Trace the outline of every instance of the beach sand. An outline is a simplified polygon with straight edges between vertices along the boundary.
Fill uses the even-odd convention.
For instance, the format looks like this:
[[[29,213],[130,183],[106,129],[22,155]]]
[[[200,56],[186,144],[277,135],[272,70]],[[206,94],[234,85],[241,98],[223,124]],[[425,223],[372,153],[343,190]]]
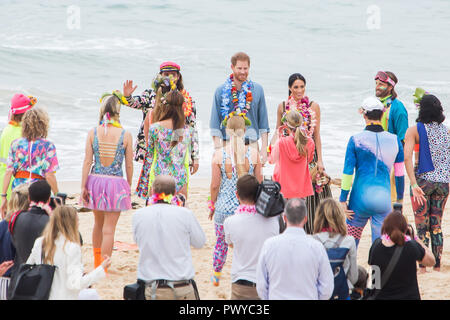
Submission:
[[[191,179],[190,191],[187,206],[193,211],[205,233],[207,241],[202,249],[192,249],[193,262],[196,273],[195,277],[201,300],[229,299],[231,290],[230,274],[233,249],[229,248],[227,261],[223,269],[220,287],[215,287],[211,284],[210,279],[212,272],[212,257],[215,240],[214,225],[212,221],[208,220],[208,210],[206,202],[209,192],[209,180],[193,177]],[[121,213],[115,235],[115,241],[120,242],[124,245],[118,245],[118,250],[114,250],[112,256],[112,264],[108,271],[107,278],[93,286],[98,292],[101,298],[107,300],[123,300],[123,286],[136,282],[139,253],[134,244],[132,232],[132,218],[134,210]],[[422,299],[450,299],[450,291],[446,289],[450,286],[450,247],[445,241],[441,265],[441,272],[432,271],[432,268],[427,268],[427,273],[417,275]],[[83,251],[83,262],[87,272],[93,270],[92,237],[92,231],[94,220],[92,212],[79,212],[80,231],[84,240]],[[367,268],[368,253],[371,245],[370,227],[369,223],[364,230],[358,250],[358,264]],[[60,189],[69,194],[68,204],[77,204],[79,195],[79,182],[60,182]],[[405,184],[408,188],[405,192],[404,209],[408,222],[414,225],[414,218],[409,197],[409,182]],[[450,223],[447,217],[449,209],[447,207],[444,213],[442,228],[445,240],[448,241],[450,234]],[[137,204],[136,208],[144,206],[144,201],[133,195],[133,201]],[[337,199],[340,191],[338,186],[332,185],[333,197]]]

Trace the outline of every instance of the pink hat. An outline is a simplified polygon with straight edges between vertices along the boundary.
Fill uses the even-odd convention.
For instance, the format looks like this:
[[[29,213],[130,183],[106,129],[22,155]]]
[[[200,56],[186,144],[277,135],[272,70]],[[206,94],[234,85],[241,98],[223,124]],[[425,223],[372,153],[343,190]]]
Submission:
[[[180,71],[180,66],[177,64],[173,62],[169,61],[165,62],[163,62],[160,66],[160,72],[167,71]]]
[[[35,97],[29,96],[28,97],[22,94],[15,94],[11,100],[11,113],[14,114],[20,114],[24,113],[33,107],[33,106],[37,101]]]

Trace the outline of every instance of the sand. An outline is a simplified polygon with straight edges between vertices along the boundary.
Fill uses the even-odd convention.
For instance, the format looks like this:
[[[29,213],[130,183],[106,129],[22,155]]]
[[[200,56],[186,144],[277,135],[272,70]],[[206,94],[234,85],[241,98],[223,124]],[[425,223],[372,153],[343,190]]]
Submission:
[[[194,177],[191,180],[191,185],[187,205],[195,214],[206,235],[207,241],[202,249],[192,249],[193,264],[196,271],[195,277],[201,299],[215,300],[220,299],[229,299],[231,289],[230,274],[233,249],[229,248],[227,261],[223,269],[221,282],[219,287],[214,287],[209,280],[212,273],[212,257],[215,240],[214,225],[212,221],[208,220],[208,210],[206,202],[209,192],[209,180]],[[123,300],[123,287],[136,281],[139,252],[133,248],[132,222],[133,210],[121,213],[115,235],[115,240],[127,244],[132,244],[128,250],[114,250],[112,256],[112,264],[109,269],[107,278],[93,286],[98,292],[101,298],[107,300]],[[427,268],[427,273],[417,275],[422,299],[450,299],[450,291],[446,289],[450,286],[450,248],[445,241],[440,272],[432,271],[432,268]],[[94,221],[92,212],[79,212],[80,230],[84,240],[83,251],[83,262],[87,272],[93,269],[92,240],[91,236]],[[358,250],[358,264],[367,268],[368,253],[371,243],[370,226],[366,225]],[[76,204],[79,196],[79,182],[63,182],[59,184],[61,190],[68,193],[72,199],[68,199],[68,204]],[[414,218],[409,197],[409,192],[407,190],[404,205],[404,211],[409,222],[414,225]],[[442,228],[444,235],[444,239],[449,239],[450,227],[448,217],[448,206],[444,213]],[[338,186],[332,185],[333,197],[337,199],[340,191]],[[137,203],[136,208],[144,205],[144,201],[133,195],[133,201]],[[407,182],[408,189],[409,190],[409,182]]]

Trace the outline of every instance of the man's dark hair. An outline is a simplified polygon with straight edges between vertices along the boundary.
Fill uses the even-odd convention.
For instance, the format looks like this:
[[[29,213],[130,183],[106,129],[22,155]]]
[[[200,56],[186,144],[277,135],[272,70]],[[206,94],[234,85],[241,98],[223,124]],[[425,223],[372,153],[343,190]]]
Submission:
[[[389,77],[391,79],[397,84],[398,83],[398,79],[394,73],[389,71],[385,71],[385,72]],[[391,96],[392,94],[392,100],[396,99],[398,95],[397,94],[395,90],[395,87],[392,87]],[[388,84],[388,85],[392,86],[389,84]]]
[[[237,184],[237,193],[240,199],[240,200],[254,202],[255,204],[257,199],[256,199],[259,183],[257,179],[252,175],[246,174],[238,179]]]
[[[46,203],[49,201],[51,194],[51,188],[47,181],[45,180],[38,180],[30,185],[28,191],[30,200],[36,202],[42,202]]]
[[[305,200],[298,198],[292,198],[287,201],[284,212],[289,223],[293,225],[297,225],[301,223],[304,219],[306,215],[307,209]]]
[[[377,121],[381,120],[383,113],[383,111],[381,110],[373,110],[371,111],[367,111],[365,114],[367,118],[367,119],[375,121]]]
[[[429,123],[434,122],[442,123],[445,119],[443,108],[438,98],[433,95],[424,95],[420,102],[420,105],[418,117],[415,122]]]

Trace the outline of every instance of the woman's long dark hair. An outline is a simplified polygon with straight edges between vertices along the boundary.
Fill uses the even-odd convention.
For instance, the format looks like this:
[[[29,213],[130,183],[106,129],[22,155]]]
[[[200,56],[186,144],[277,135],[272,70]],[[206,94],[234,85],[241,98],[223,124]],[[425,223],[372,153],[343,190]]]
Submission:
[[[443,112],[443,108],[438,98],[433,95],[424,95],[420,103],[419,113],[416,122],[428,123],[435,122],[441,123],[446,119]]]
[[[289,88],[291,87],[296,80],[302,80],[306,86],[306,79],[299,73],[295,73],[291,75],[288,80],[288,86]],[[290,89],[289,90],[288,96],[292,95]]]

